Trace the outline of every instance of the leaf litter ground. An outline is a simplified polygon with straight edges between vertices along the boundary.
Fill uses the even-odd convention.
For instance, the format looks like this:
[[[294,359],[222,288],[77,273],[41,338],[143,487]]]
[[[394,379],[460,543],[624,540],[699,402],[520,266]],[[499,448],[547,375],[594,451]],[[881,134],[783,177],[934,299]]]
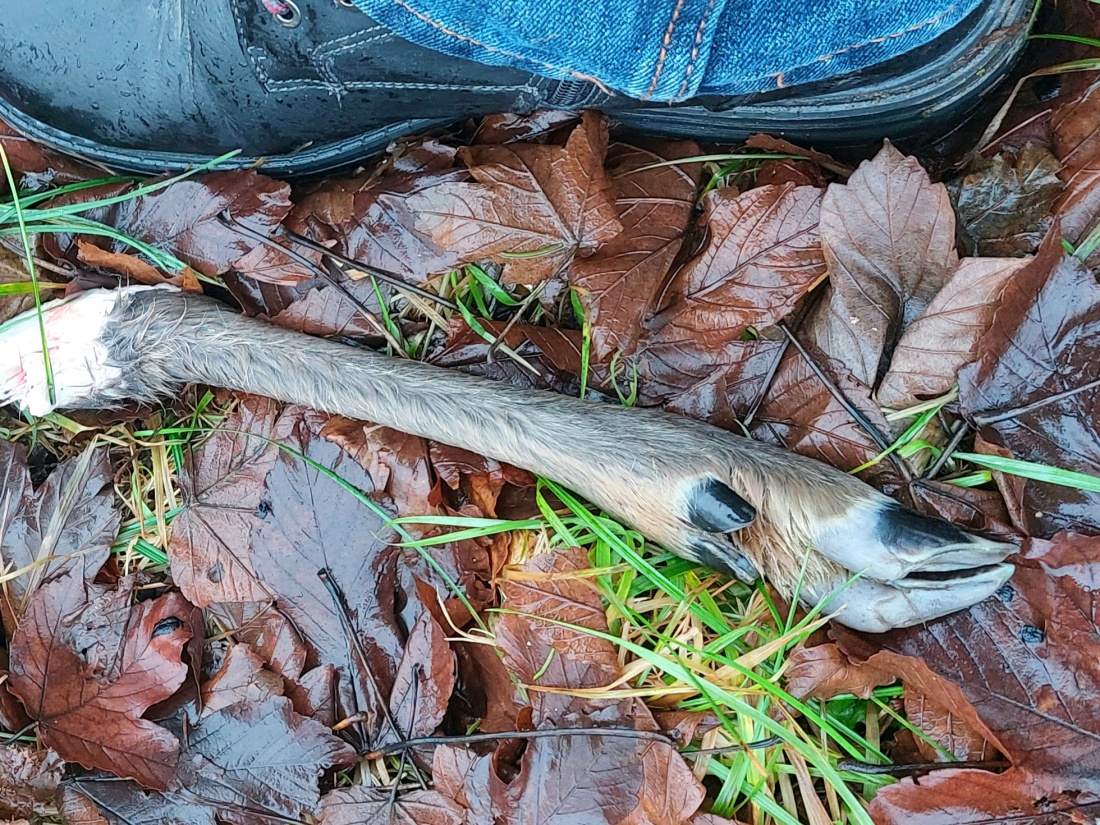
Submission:
[[[139,180],[109,179],[3,130],[0,140],[21,183],[32,249],[6,236],[0,267],[0,321],[33,304],[28,254],[47,294],[131,281],[221,290],[250,315],[504,381],[616,403],[662,406],[851,470],[917,510],[1021,543],[1016,576],[990,601],[921,627],[870,637],[788,608],[764,585],[750,589],[675,558],[551,484],[467,452],[364,423],[195,386],[165,408],[0,420],[0,602],[5,644],[0,650],[0,815],[43,822],[597,823],[1086,822],[1100,814],[1100,296],[1095,266],[1100,238],[1100,73],[1074,73],[1052,99],[1021,93],[993,140],[938,180],[904,150],[885,143],[852,166],[762,135],[734,151],[614,133],[595,113],[491,117],[465,131],[411,139],[355,176],[295,187],[253,171],[211,171],[154,188]],[[360,268],[326,276],[313,250],[295,255],[224,226],[223,212],[277,245],[282,227],[360,261]],[[1069,9],[1071,31],[1098,32],[1095,6]],[[374,266],[421,288],[416,294],[375,279]],[[1065,57],[1087,57],[1094,46],[1071,44]]]

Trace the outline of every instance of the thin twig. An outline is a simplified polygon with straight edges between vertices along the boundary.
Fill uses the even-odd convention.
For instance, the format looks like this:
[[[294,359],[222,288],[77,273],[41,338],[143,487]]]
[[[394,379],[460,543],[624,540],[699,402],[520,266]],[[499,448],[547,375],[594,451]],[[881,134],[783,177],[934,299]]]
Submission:
[[[374,691],[377,703],[381,708],[384,719],[398,738],[402,738],[403,734],[390,711],[386,698],[373,674],[366,652],[350,618],[350,612],[342,593],[333,579],[328,569],[320,569],[317,574],[331,596],[353,658],[352,664],[358,666],[366,676],[372,690]],[[370,747],[370,737],[364,734],[363,739]],[[353,684],[358,681],[353,678]]]
[[[1053,403],[1061,401],[1086,391],[1100,387],[1100,378],[1079,387],[1051,395],[1037,401],[1002,412],[990,415],[983,415],[977,414],[973,416],[975,422],[980,426],[987,426],[1031,412]]]
[[[790,338],[785,338],[773,363],[770,368],[760,389],[756,396],[752,405],[743,418],[742,425],[747,431],[756,415],[763,404],[768,392],[773,384],[776,374],[790,344]]]
[[[933,480],[942,469],[951,456],[958,448],[966,434],[969,432],[969,426],[966,421],[962,421],[959,425],[952,437],[935,462],[930,468],[925,477],[929,480]]]
[[[812,371],[834,398],[845,410],[868,434],[883,452],[890,450],[891,444],[879,430],[850,402],[839,388],[817,363],[785,323],[781,321],[777,324],[805,360]],[[912,475],[907,465],[891,451],[887,456],[903,478],[907,483],[912,481]]]
[[[487,362],[491,363],[496,350],[505,346],[505,339],[507,335],[523,315],[527,309],[534,300],[542,291],[548,281],[543,281],[521,302],[516,311],[507,322],[501,332],[497,335],[487,351]]]
[[[293,242],[330,258],[347,267],[372,275],[381,281],[435,303],[445,306],[454,311],[458,310],[457,305],[452,301],[421,287],[410,283],[396,273],[352,259],[307,237],[280,225],[279,232]]]
[[[556,728],[539,730],[473,734],[461,736],[427,737],[407,740],[382,747],[366,755],[367,758],[376,758],[397,753],[411,748],[440,745],[464,745],[505,740],[549,738],[578,735],[583,736],[629,738],[660,742],[676,748],[676,742],[670,737],[659,732],[621,728]],[[683,752],[683,756],[702,755],[771,747],[782,742],[781,737],[775,736],[762,740],[719,748]]]
[[[867,775],[887,775],[896,777],[917,775],[945,769],[977,769],[990,771],[1010,768],[1012,764],[1002,760],[989,761],[971,760],[967,761],[880,765],[850,758],[845,758],[838,761],[837,770],[856,772]]]

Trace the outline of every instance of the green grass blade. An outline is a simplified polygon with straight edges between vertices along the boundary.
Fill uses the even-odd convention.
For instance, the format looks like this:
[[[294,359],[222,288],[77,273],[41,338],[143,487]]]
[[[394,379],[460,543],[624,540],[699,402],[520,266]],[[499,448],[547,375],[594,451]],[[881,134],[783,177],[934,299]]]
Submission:
[[[1093,492],[1100,492],[1100,477],[1092,475],[1027,461],[984,454],[957,452],[952,456],[995,471],[1022,477],[1037,481]]]

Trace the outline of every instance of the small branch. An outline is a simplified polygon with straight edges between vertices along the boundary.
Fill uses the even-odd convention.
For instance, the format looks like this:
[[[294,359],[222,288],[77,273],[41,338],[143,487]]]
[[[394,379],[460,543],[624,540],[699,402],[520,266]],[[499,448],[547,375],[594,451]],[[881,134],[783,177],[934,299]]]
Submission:
[[[458,310],[457,305],[452,301],[430,291],[410,283],[395,273],[352,259],[309,238],[280,225],[279,232],[293,242],[332,259],[349,268],[369,274],[392,286],[448,308],[454,311]]]
[[[980,426],[985,426],[1001,422],[1041,408],[1050,404],[1064,400],[1086,391],[1093,389],[1100,388],[1100,378],[1076,388],[1051,395],[1043,399],[999,413],[988,415],[974,415],[974,421]]]
[[[902,764],[890,764],[882,765],[865,762],[857,759],[846,758],[838,761],[836,769],[870,775],[886,775],[898,777],[921,775],[937,770],[952,769],[977,769],[991,771],[1007,769],[1011,767],[1010,763],[1002,760],[988,761],[967,761]]]
[[[507,740],[549,738],[580,735],[587,736],[628,738],[659,742],[675,748],[677,743],[671,737],[659,732],[619,728],[556,728],[552,729],[474,734],[462,736],[424,737],[387,745],[365,756],[370,759],[396,754],[411,748],[440,745],[460,745]],[[699,756],[771,747],[782,742],[781,737],[775,736],[763,740],[718,748],[681,752],[684,757]]]
[[[963,439],[969,431],[969,426],[967,422],[962,421],[946,446],[936,461],[931,467],[925,477],[927,480],[933,480],[942,469],[953,453],[957,450]]]

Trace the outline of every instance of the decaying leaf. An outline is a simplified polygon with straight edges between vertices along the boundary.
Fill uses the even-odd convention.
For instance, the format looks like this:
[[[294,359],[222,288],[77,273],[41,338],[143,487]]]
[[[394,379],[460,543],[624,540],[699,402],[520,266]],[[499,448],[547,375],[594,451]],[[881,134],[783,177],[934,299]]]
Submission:
[[[773,325],[789,313],[801,297],[825,277],[825,263],[818,234],[822,195],[819,188],[789,185],[759,187],[740,194],[725,189],[712,192],[706,200],[706,218],[711,240],[705,249],[676,274],[661,300],[663,307],[654,324],[669,324],[692,332],[711,347],[740,338],[750,327],[763,328]]]
[[[62,777],[65,765],[56,752],[8,742],[0,751],[0,817],[16,819],[49,816],[54,808],[57,789]]]
[[[65,644],[65,634],[88,606],[91,590],[73,570],[49,581],[36,591],[12,639],[10,686],[39,725],[43,741],[67,760],[133,779],[150,788],[165,788],[176,774],[180,742],[168,731],[140,717],[151,706],[170,697],[184,680],[188,668],[181,661],[182,647],[191,636],[190,623],[191,606],[175,593],[135,605],[122,618],[124,625],[114,634],[117,645],[114,650],[99,649],[98,661],[88,661],[83,647]]]
[[[465,811],[452,800],[433,790],[416,791],[396,794],[389,789],[356,786],[330,791],[321,801],[322,812],[319,825],[360,825],[364,823],[385,823],[389,825],[467,825]]]
[[[629,353],[643,331],[642,324],[681,247],[692,213],[699,174],[697,164],[653,165],[700,154],[695,143],[684,142],[659,146],[659,153],[623,144],[614,144],[608,152],[607,168],[614,184],[616,204],[623,230],[591,256],[577,260],[570,271],[569,278],[587,311],[592,330],[593,354],[598,361],[608,361],[616,352]]]
[[[945,186],[931,183],[927,174],[914,158],[903,156],[888,142],[873,160],[863,162],[845,185],[831,184],[821,204],[820,232],[832,287],[828,302],[818,309],[830,313],[829,335],[817,332],[812,339],[831,357],[841,359],[856,379],[871,388],[877,383],[883,355],[889,355],[903,329],[919,317],[959,264],[955,251],[955,218]]]
[[[563,146],[518,143],[498,146],[472,146],[460,150],[459,156],[468,165],[476,183],[447,182],[410,196],[406,202],[416,216],[416,229],[429,235],[437,246],[456,252],[461,261],[495,260],[505,264],[506,282],[534,284],[554,276],[576,256],[585,257],[621,232],[612,183],[603,166],[607,148],[607,123],[601,116],[588,112]]]
[[[118,229],[173,254],[204,275],[215,276],[228,270],[257,246],[257,242],[221,223],[218,217],[228,211],[233,218],[251,229],[266,235],[276,228],[290,210],[289,185],[263,176],[252,170],[210,172],[200,177],[176,182],[163,189],[128,200],[119,205],[115,224]]]
[[[919,783],[911,779],[880,789],[870,807],[871,816],[878,825],[984,825],[995,822],[1017,825],[1054,825],[1091,822],[1100,814],[1100,799],[1094,795],[1074,793],[1049,797],[1039,788],[1034,787],[1015,769],[1000,775],[982,771],[953,769],[940,771],[919,779]]]
[[[180,484],[187,506],[174,522],[168,552],[175,582],[194,604],[204,608],[214,603],[265,602],[272,598],[272,592],[260,581],[249,553],[249,533],[262,514],[265,478],[276,462],[277,447],[270,443],[276,418],[276,404],[270,400],[252,397],[242,399],[235,413],[194,453],[190,453],[182,470]]]
[[[904,332],[894,351],[889,368],[875,396],[881,405],[897,409],[903,409],[925,399],[938,397],[946,393],[956,384],[959,370],[976,358],[979,342],[990,327],[1004,287],[1029,259],[1011,258],[964,258],[953,275],[924,311]]]
[[[112,474],[106,448],[91,449],[63,463],[37,491],[32,491],[25,450],[21,446],[0,440],[0,566],[7,571],[23,571],[20,575],[5,582],[0,599],[4,606],[3,615],[9,632],[13,631],[15,619],[22,614],[30,597],[42,581],[70,570],[84,581],[91,581],[105,561],[117,534],[120,516],[113,507],[111,486]]]
[[[1062,183],[1057,174],[1062,166],[1048,150],[1034,144],[1028,144],[1013,157],[1003,153],[995,156],[986,167],[968,175],[950,188],[957,207],[961,233],[965,240],[965,249],[968,254],[993,257],[1030,255],[1035,252],[1051,223],[1050,209],[1062,190]]]
[[[1100,360],[1100,287],[1093,273],[1074,257],[1063,252],[1057,232],[1051,232],[1038,256],[1009,282],[989,332],[980,340],[976,361],[959,374],[961,404],[968,417],[978,425],[984,440],[1006,449],[1016,458],[1100,476],[1100,385],[1096,368]],[[1025,522],[1031,535],[1048,536],[1061,529],[1089,532],[1100,530],[1100,493],[1028,480],[1022,484]]]

